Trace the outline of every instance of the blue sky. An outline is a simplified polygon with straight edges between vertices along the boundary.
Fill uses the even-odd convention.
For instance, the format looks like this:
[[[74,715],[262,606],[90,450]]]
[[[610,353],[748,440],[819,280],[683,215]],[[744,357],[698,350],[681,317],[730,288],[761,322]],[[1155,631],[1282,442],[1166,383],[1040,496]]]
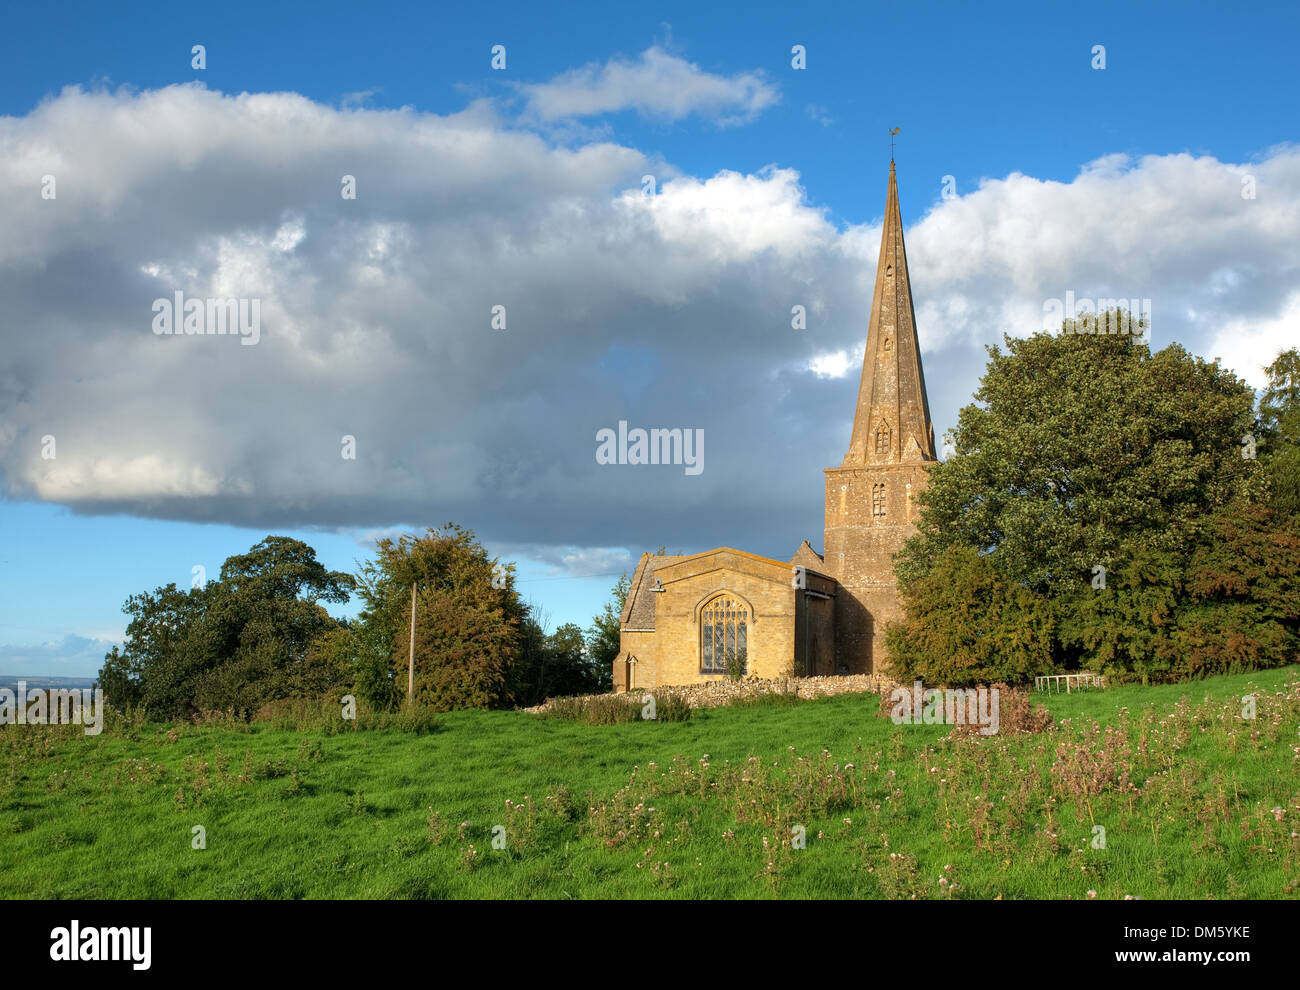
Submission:
[[[640,551],[732,545],[786,559],[804,537],[821,547],[821,468],[839,462],[848,434],[894,125],[903,216],[936,435],[951,427],[979,377],[984,345],[1029,329],[1044,300],[1068,291],[1153,298],[1156,347],[1175,340],[1257,382],[1259,365],[1296,333],[1300,191],[1294,53],[1300,14],[1292,4],[1227,10],[1211,4],[691,4],[456,7],[228,4],[202,11],[86,3],[10,9],[0,41],[0,202],[10,219],[0,264],[0,674],[91,674],[123,629],[126,595],[209,571],[274,531],[306,539],[330,568],[352,570],[376,533],[457,520],[519,566],[520,587],[553,621],[586,623]],[[208,286],[267,299],[267,341],[247,350],[150,336],[149,299]],[[674,472],[593,471],[593,431],[618,422],[705,429],[710,467],[696,480]],[[495,336],[465,328],[496,299],[511,300],[511,329]],[[338,435],[361,436],[360,476],[337,462]],[[803,337],[788,328],[789,301],[807,301],[814,319]],[[58,473],[32,453],[47,432],[60,437]],[[358,177],[356,210],[340,213],[338,175]],[[42,175],[59,177],[58,200],[40,204]],[[656,199],[637,199],[643,173],[656,175]],[[207,68],[191,69],[193,44],[206,46]],[[496,44],[506,46],[506,69],[489,67]],[[1245,177],[1259,181],[1257,200],[1239,195]],[[792,68],[792,46],[806,47],[806,69]]]

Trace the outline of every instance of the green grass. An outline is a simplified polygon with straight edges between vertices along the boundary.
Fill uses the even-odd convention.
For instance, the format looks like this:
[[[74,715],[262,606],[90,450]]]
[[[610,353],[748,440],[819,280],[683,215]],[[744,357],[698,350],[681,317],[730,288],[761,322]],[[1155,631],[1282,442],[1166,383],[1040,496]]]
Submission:
[[[1278,898],[1300,894],[1300,715],[1300,667],[1184,685],[1043,696],[1059,728],[1041,735],[949,742],[945,726],[896,726],[879,715],[876,695],[846,695],[804,703],[697,711],[689,722],[589,726],[513,712],[460,712],[439,717],[437,730],[423,736],[389,729],[331,735],[273,728],[147,727],[86,738],[76,727],[0,728],[0,896],[50,898],[833,897],[1084,898],[1091,889],[1101,898]],[[1240,720],[1240,696],[1261,688],[1257,720]],[[492,849],[492,826],[503,824],[509,849]],[[206,850],[190,848],[194,825],[206,829]],[[806,830],[806,849],[789,845],[796,824]],[[1105,828],[1105,849],[1093,849],[1094,825]],[[528,795],[533,809],[508,812]]]

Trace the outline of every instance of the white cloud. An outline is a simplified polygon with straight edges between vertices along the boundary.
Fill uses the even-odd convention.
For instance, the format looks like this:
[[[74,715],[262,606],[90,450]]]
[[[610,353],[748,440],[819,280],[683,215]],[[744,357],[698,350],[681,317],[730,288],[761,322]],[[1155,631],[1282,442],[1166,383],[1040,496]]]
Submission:
[[[586,117],[632,110],[646,117],[675,121],[693,114],[709,117],[724,125],[749,121],[780,100],[778,88],[767,81],[761,71],[743,72],[728,76],[709,73],[695,64],[653,45],[633,61],[616,57],[604,63],[592,63],[560,75],[547,82],[519,86],[527,100],[527,112],[543,120]]]
[[[556,578],[570,578],[615,577],[624,572],[630,573],[635,563],[632,553],[625,547],[586,547],[571,545],[552,545],[529,543],[494,545],[490,548],[493,554],[507,560],[522,560],[535,562],[545,566],[549,575]]]
[[[821,524],[820,469],[840,461],[848,441],[880,227],[839,230],[809,200],[791,167],[690,177],[608,140],[560,147],[475,103],[457,115],[327,107],[290,93],[227,96],[192,85],[139,93],[65,91],[23,117],[0,118],[0,199],[8,208],[0,236],[0,479],[7,497],[51,499],[78,509],[260,526],[416,527],[458,520],[492,541],[551,545],[540,559],[576,574],[614,547],[730,545],[783,557]],[[1187,155],[1098,161],[1067,183],[1014,174],[922,211],[919,181],[900,171],[909,260],[936,434],[951,426],[980,376],[983,344],[1041,325],[1044,300],[1064,294],[1152,298],[1157,346],[1174,339],[1249,376],[1296,336],[1300,233],[1300,152],[1283,147],[1247,167]],[[173,293],[262,299],[262,341],[254,347],[226,337],[157,337],[150,331],[152,299]],[[705,429],[705,472],[595,464],[595,432],[622,420],[634,426]],[[58,175],[58,200],[43,201],[34,193],[45,173]],[[640,193],[642,174],[665,174],[657,196]],[[1240,176],[1256,175],[1258,199],[1242,201]],[[342,175],[357,176],[357,200],[340,199]],[[794,304],[807,307],[808,330],[790,328]],[[340,458],[342,435],[356,436],[357,460]],[[41,458],[41,437],[57,436],[57,460]],[[489,326],[494,305],[507,307],[507,330]],[[886,171],[872,197],[883,207]]]
[[[964,341],[992,342],[1003,328],[1021,333],[1044,325],[1043,303],[1071,291],[1083,298],[1139,298],[1152,300],[1154,346],[1158,348],[1175,339],[1198,351],[1230,326],[1260,327],[1265,347],[1288,347],[1285,330],[1288,302],[1297,288],[1300,265],[1300,148],[1279,148],[1267,159],[1246,167],[1184,154],[1133,159],[1113,154],[1086,165],[1072,183],[1046,182],[1019,174],[984,182],[969,195],[940,203],[908,233],[908,252],[925,346],[939,348]],[[1218,353],[1242,374],[1254,360],[1253,352],[1228,338]],[[1258,176],[1258,199],[1241,199],[1241,176],[1248,171]]]
[[[835,122],[829,111],[825,106],[818,104],[808,104],[805,108],[805,114],[815,122],[825,127],[829,127]]]
[[[1273,362],[1281,350],[1300,345],[1300,288],[1288,297],[1279,315],[1249,318],[1229,318],[1213,336],[1206,351],[1206,357],[1219,357],[1241,377],[1258,390],[1265,388],[1267,383],[1264,368]]]
[[[403,526],[394,526],[390,527],[365,529],[352,535],[357,546],[372,552],[377,546],[380,540],[387,539],[396,542],[406,536],[412,536],[419,537],[423,535],[423,531],[416,531],[413,527]]]
[[[843,378],[856,369],[860,369],[865,351],[865,342],[854,349],[840,349],[815,355],[807,361],[805,367],[821,378]]]

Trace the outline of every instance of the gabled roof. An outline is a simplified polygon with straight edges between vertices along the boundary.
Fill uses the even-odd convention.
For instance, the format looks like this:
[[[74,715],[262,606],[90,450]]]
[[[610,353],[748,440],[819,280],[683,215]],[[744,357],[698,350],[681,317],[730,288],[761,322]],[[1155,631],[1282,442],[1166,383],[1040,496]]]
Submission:
[[[817,565],[824,564],[824,556],[813,549],[809,541],[803,540],[796,552],[790,561],[791,565],[801,564],[807,567],[812,567]]]
[[[725,553],[748,559],[786,571],[792,566],[785,562],[728,547],[719,547],[691,555],[658,556],[646,553],[642,555],[631,581],[628,595],[621,621],[621,627],[626,630],[654,631],[657,593],[651,590],[655,584],[655,576],[658,571],[680,563]]]
[[[655,605],[656,593],[650,591],[654,584],[654,572],[660,568],[688,558],[683,556],[655,555],[644,553],[641,558],[632,578],[621,621],[622,628],[640,630],[653,630],[655,626]]]

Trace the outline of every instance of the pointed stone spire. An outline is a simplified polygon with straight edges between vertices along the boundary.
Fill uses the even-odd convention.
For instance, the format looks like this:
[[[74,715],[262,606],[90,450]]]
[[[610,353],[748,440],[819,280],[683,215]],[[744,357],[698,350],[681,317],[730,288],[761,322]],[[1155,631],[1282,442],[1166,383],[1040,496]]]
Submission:
[[[936,460],[934,441],[916,330],[894,166],[891,159],[885,217],[858,399],[850,445],[842,465],[846,467]]]

